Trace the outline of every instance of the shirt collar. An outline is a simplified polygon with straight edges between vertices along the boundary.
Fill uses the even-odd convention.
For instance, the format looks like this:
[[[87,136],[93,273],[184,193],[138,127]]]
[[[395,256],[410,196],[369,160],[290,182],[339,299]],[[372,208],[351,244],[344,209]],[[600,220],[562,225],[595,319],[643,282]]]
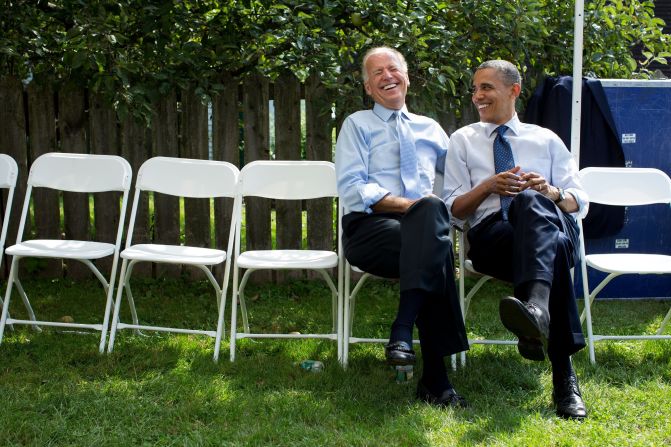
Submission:
[[[519,128],[521,123],[516,112],[511,119],[507,122],[503,124],[509,128],[507,132],[511,132],[516,135],[519,135]],[[500,125],[492,123],[484,123],[485,125],[486,134],[490,137],[494,134],[496,130]]]
[[[392,115],[397,111],[395,110],[389,109],[377,103],[376,102],[373,108],[373,112],[381,119],[386,122],[390,119]],[[406,105],[404,104],[400,111],[405,119],[409,120],[410,118]]]

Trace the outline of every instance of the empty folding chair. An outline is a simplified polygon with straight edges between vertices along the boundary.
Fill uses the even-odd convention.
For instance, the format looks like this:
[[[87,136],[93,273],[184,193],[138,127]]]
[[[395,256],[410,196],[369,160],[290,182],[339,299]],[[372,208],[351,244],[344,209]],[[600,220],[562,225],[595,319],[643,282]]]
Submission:
[[[110,312],[125,213],[132,174],[131,168],[127,161],[118,156],[57,153],[47,153],[37,158],[33,163],[30,170],[24,204],[20,220],[16,244],[6,249],[6,253],[13,256],[0,323],[0,343],[2,338],[6,324],[24,324],[97,330],[101,332],[99,351],[104,352]],[[88,324],[65,322],[23,320],[8,318],[8,312],[13,287],[15,284],[32,316],[32,309],[18,277],[19,262],[23,257],[51,258],[77,260],[88,266],[103,286],[107,296],[102,323]],[[77,193],[90,193],[112,191],[122,192],[121,213],[114,243],[89,241],[41,239],[23,241],[22,237],[30,207],[30,201],[33,188],[46,188]],[[113,255],[111,271],[109,277],[105,278],[92,261]]]
[[[13,158],[5,154],[0,154],[0,188],[7,189],[7,198],[2,223],[2,228],[0,234],[0,267],[2,264],[6,238],[13,200],[14,192],[18,174],[18,167]],[[3,306],[3,300],[0,298],[0,306]]]
[[[150,244],[140,244],[132,245],[132,236],[141,192],[151,192],[168,195],[206,200],[219,197],[235,197],[239,172],[238,168],[228,162],[160,157],[155,157],[145,161],[140,168],[136,182],[136,187],[127,236],[126,247],[120,254],[123,261],[115,305],[108,350],[112,353],[117,330],[121,329],[148,330],[178,333],[206,335],[215,338],[214,361],[218,359],[223,328],[227,286],[230,272],[230,256],[234,235],[238,203],[238,198],[234,202],[227,251],[209,248],[178,245]],[[188,265],[201,269],[215,290],[218,313],[217,327],[210,330],[152,326],[138,323],[130,282],[131,275],[134,265],[139,262],[149,262]],[[132,324],[120,322],[119,313],[124,289],[125,289],[133,320]],[[225,262],[223,283],[220,287],[210,268]]]
[[[312,250],[250,250],[240,253],[240,217],[236,234],[236,241],[233,280],[232,309],[230,350],[231,361],[235,359],[236,340],[243,338],[322,338],[336,340],[338,349],[338,358],[341,359],[341,337],[342,289],[340,243],[338,251]],[[263,269],[306,269],[319,271],[331,290],[333,327],[330,333],[318,334],[281,334],[251,333],[248,320],[244,292],[250,273]],[[240,193],[243,198],[253,196],[279,200],[304,200],[325,197],[337,197],[334,163],[322,161],[254,161],[244,166],[240,175]],[[237,300],[239,300],[243,320],[244,332],[237,332]],[[338,267],[338,285],[336,286],[326,270]],[[241,268],[247,270],[238,284],[238,275]]]
[[[624,274],[671,274],[671,256],[662,254],[640,253],[610,253],[586,254],[582,223],[579,219],[582,282],[585,307],[581,319],[586,319],[590,361],[595,364],[595,355],[594,342],[604,340],[659,339],[671,339],[671,335],[663,335],[664,328],[671,318],[671,309],[667,312],[656,335],[597,335],[593,333],[593,324],[591,308],[598,293],[613,279]],[[580,170],[581,181],[591,203],[597,203],[630,207],[660,203],[671,204],[671,181],[665,173],[657,169],[645,168],[611,168],[591,167]],[[608,274],[599,284],[590,291],[587,267],[606,273]],[[656,226],[663,228],[665,223],[659,222]]]

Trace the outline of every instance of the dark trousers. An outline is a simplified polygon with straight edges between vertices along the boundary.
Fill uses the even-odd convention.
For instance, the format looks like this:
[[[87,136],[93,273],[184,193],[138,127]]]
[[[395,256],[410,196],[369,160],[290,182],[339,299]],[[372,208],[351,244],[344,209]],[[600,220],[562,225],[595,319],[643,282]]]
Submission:
[[[383,213],[351,213],[343,217],[343,240],[346,257],[351,264],[374,275],[389,278],[400,278],[401,291],[416,289],[426,292],[428,297],[420,310],[416,321],[422,350],[425,354],[430,353],[444,356],[467,350],[468,344],[454,279],[452,244],[450,238],[450,225],[448,212],[444,202],[432,196],[419,200],[405,214]]]
[[[571,355],[586,346],[582,331],[570,271],[579,256],[579,228],[571,216],[561,211],[552,201],[536,191],[526,190],[514,197],[509,210],[509,221],[503,221],[500,211],[487,217],[467,233],[470,248],[468,255],[477,271],[513,283],[516,297],[522,300],[528,299],[520,286],[529,281],[541,280],[551,284],[549,307],[550,319],[549,356]]]

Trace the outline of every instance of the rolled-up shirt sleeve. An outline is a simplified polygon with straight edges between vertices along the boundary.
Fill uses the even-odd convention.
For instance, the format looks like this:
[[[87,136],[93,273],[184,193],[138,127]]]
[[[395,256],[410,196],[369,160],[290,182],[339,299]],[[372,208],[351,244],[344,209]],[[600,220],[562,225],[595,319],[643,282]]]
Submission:
[[[344,121],[337,139],[335,160],[338,183],[338,192],[347,212],[359,212],[372,213],[371,207],[390,192],[375,182],[369,182],[369,167],[370,137],[363,126],[358,126],[350,116]]]

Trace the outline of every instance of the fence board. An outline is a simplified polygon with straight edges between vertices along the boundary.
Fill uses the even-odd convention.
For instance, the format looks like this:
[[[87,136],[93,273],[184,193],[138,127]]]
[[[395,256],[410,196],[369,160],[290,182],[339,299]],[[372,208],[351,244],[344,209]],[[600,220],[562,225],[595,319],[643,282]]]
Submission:
[[[208,159],[208,109],[192,91],[182,90],[181,95],[182,106],[181,127],[181,154],[183,158],[202,159]],[[210,210],[209,201],[205,199],[185,199],[184,200],[185,216],[185,244],[200,247],[210,247]],[[193,275],[193,270],[187,267],[186,271]],[[195,277],[201,278],[202,273],[197,273]]]
[[[301,116],[300,109],[301,89],[300,82],[290,71],[279,77],[275,85],[282,88],[275,88],[274,95],[275,117],[275,160],[301,160]],[[276,244],[278,248],[289,249],[301,249],[302,240],[301,201],[278,201],[275,206],[276,218]],[[289,277],[302,277],[304,272],[296,271],[277,271],[276,278],[281,281]]]
[[[28,86],[28,97],[30,148],[30,159],[34,160],[41,155],[56,150],[56,121],[53,88],[47,83],[32,82]],[[59,199],[58,192],[45,188],[33,188],[33,196],[35,231],[37,238],[48,239],[61,239]],[[36,274],[38,276],[54,278],[62,276],[62,264],[61,260],[32,259],[28,262],[34,262],[38,266]]]
[[[92,154],[119,155],[120,139],[116,114],[112,107],[105,102],[103,98],[96,95],[91,95],[89,109],[90,135],[90,150]],[[121,194],[116,192],[94,193],[94,212],[95,240],[105,242],[114,243],[120,216],[120,200]],[[109,272],[112,265],[112,257],[107,257],[96,262],[102,272]]]
[[[246,79],[243,84],[243,103],[245,146],[245,163],[261,159],[269,159],[269,87],[268,80],[259,75],[254,75]],[[249,198],[245,200],[246,209],[246,250],[262,250],[271,248],[270,207],[269,199]],[[268,281],[271,277],[268,272],[259,272],[254,275],[255,281]]]
[[[178,136],[177,97],[175,91],[171,91],[157,102],[154,106],[155,110],[152,121],[152,143],[154,156],[178,157]],[[179,198],[163,194],[154,194],[153,239],[155,243],[175,245],[179,245],[180,241]],[[171,277],[178,276],[180,272],[180,266],[169,264],[155,264],[156,277]]]
[[[148,140],[150,136],[144,124],[138,123],[133,117],[126,117],[121,123],[120,131],[121,155],[130,163],[133,173],[133,191],[134,189],[138,171],[141,165],[148,157]],[[151,242],[151,235],[149,230],[148,209],[148,200],[146,195],[142,195],[139,201],[132,238],[133,244]],[[146,263],[138,263],[133,270],[133,276],[151,276],[151,266]],[[124,226],[128,226],[132,200],[129,200]]]
[[[68,85],[60,89],[58,96],[58,123],[60,134],[61,151],[72,153],[88,153],[86,137],[87,119],[85,109],[85,90],[72,85]],[[89,196],[79,193],[63,192],[64,231],[65,238],[79,240],[90,240]],[[78,261],[64,260],[66,276],[73,278],[79,278],[92,276],[90,270]]]
[[[28,173],[27,166],[27,146],[25,112],[23,94],[23,85],[16,77],[0,77],[0,151],[12,156],[17,163],[19,169],[6,240],[6,246],[12,245],[15,241],[19,223],[19,218],[25,194]],[[8,265],[6,257],[2,261],[2,276],[6,277],[8,273]],[[2,211],[0,215],[4,215],[4,207],[8,196],[4,191],[2,201]]]
[[[239,84],[238,80],[227,74],[222,77],[222,84],[226,87],[213,99],[212,116],[213,159],[226,161],[240,167],[239,137],[240,133],[240,114],[238,98]],[[222,199],[215,199],[215,248],[226,250],[228,245],[233,199]],[[223,279],[223,271],[221,266],[215,268],[215,275]],[[227,254],[232,257],[232,252]]]
[[[331,101],[325,87],[320,82],[318,74],[311,74],[306,83],[306,120],[307,130],[306,143],[307,147],[306,151],[307,159],[332,161],[332,136],[333,124],[331,114]],[[316,199],[307,202],[307,218],[308,244],[311,249],[334,250],[333,211],[333,199]]]

